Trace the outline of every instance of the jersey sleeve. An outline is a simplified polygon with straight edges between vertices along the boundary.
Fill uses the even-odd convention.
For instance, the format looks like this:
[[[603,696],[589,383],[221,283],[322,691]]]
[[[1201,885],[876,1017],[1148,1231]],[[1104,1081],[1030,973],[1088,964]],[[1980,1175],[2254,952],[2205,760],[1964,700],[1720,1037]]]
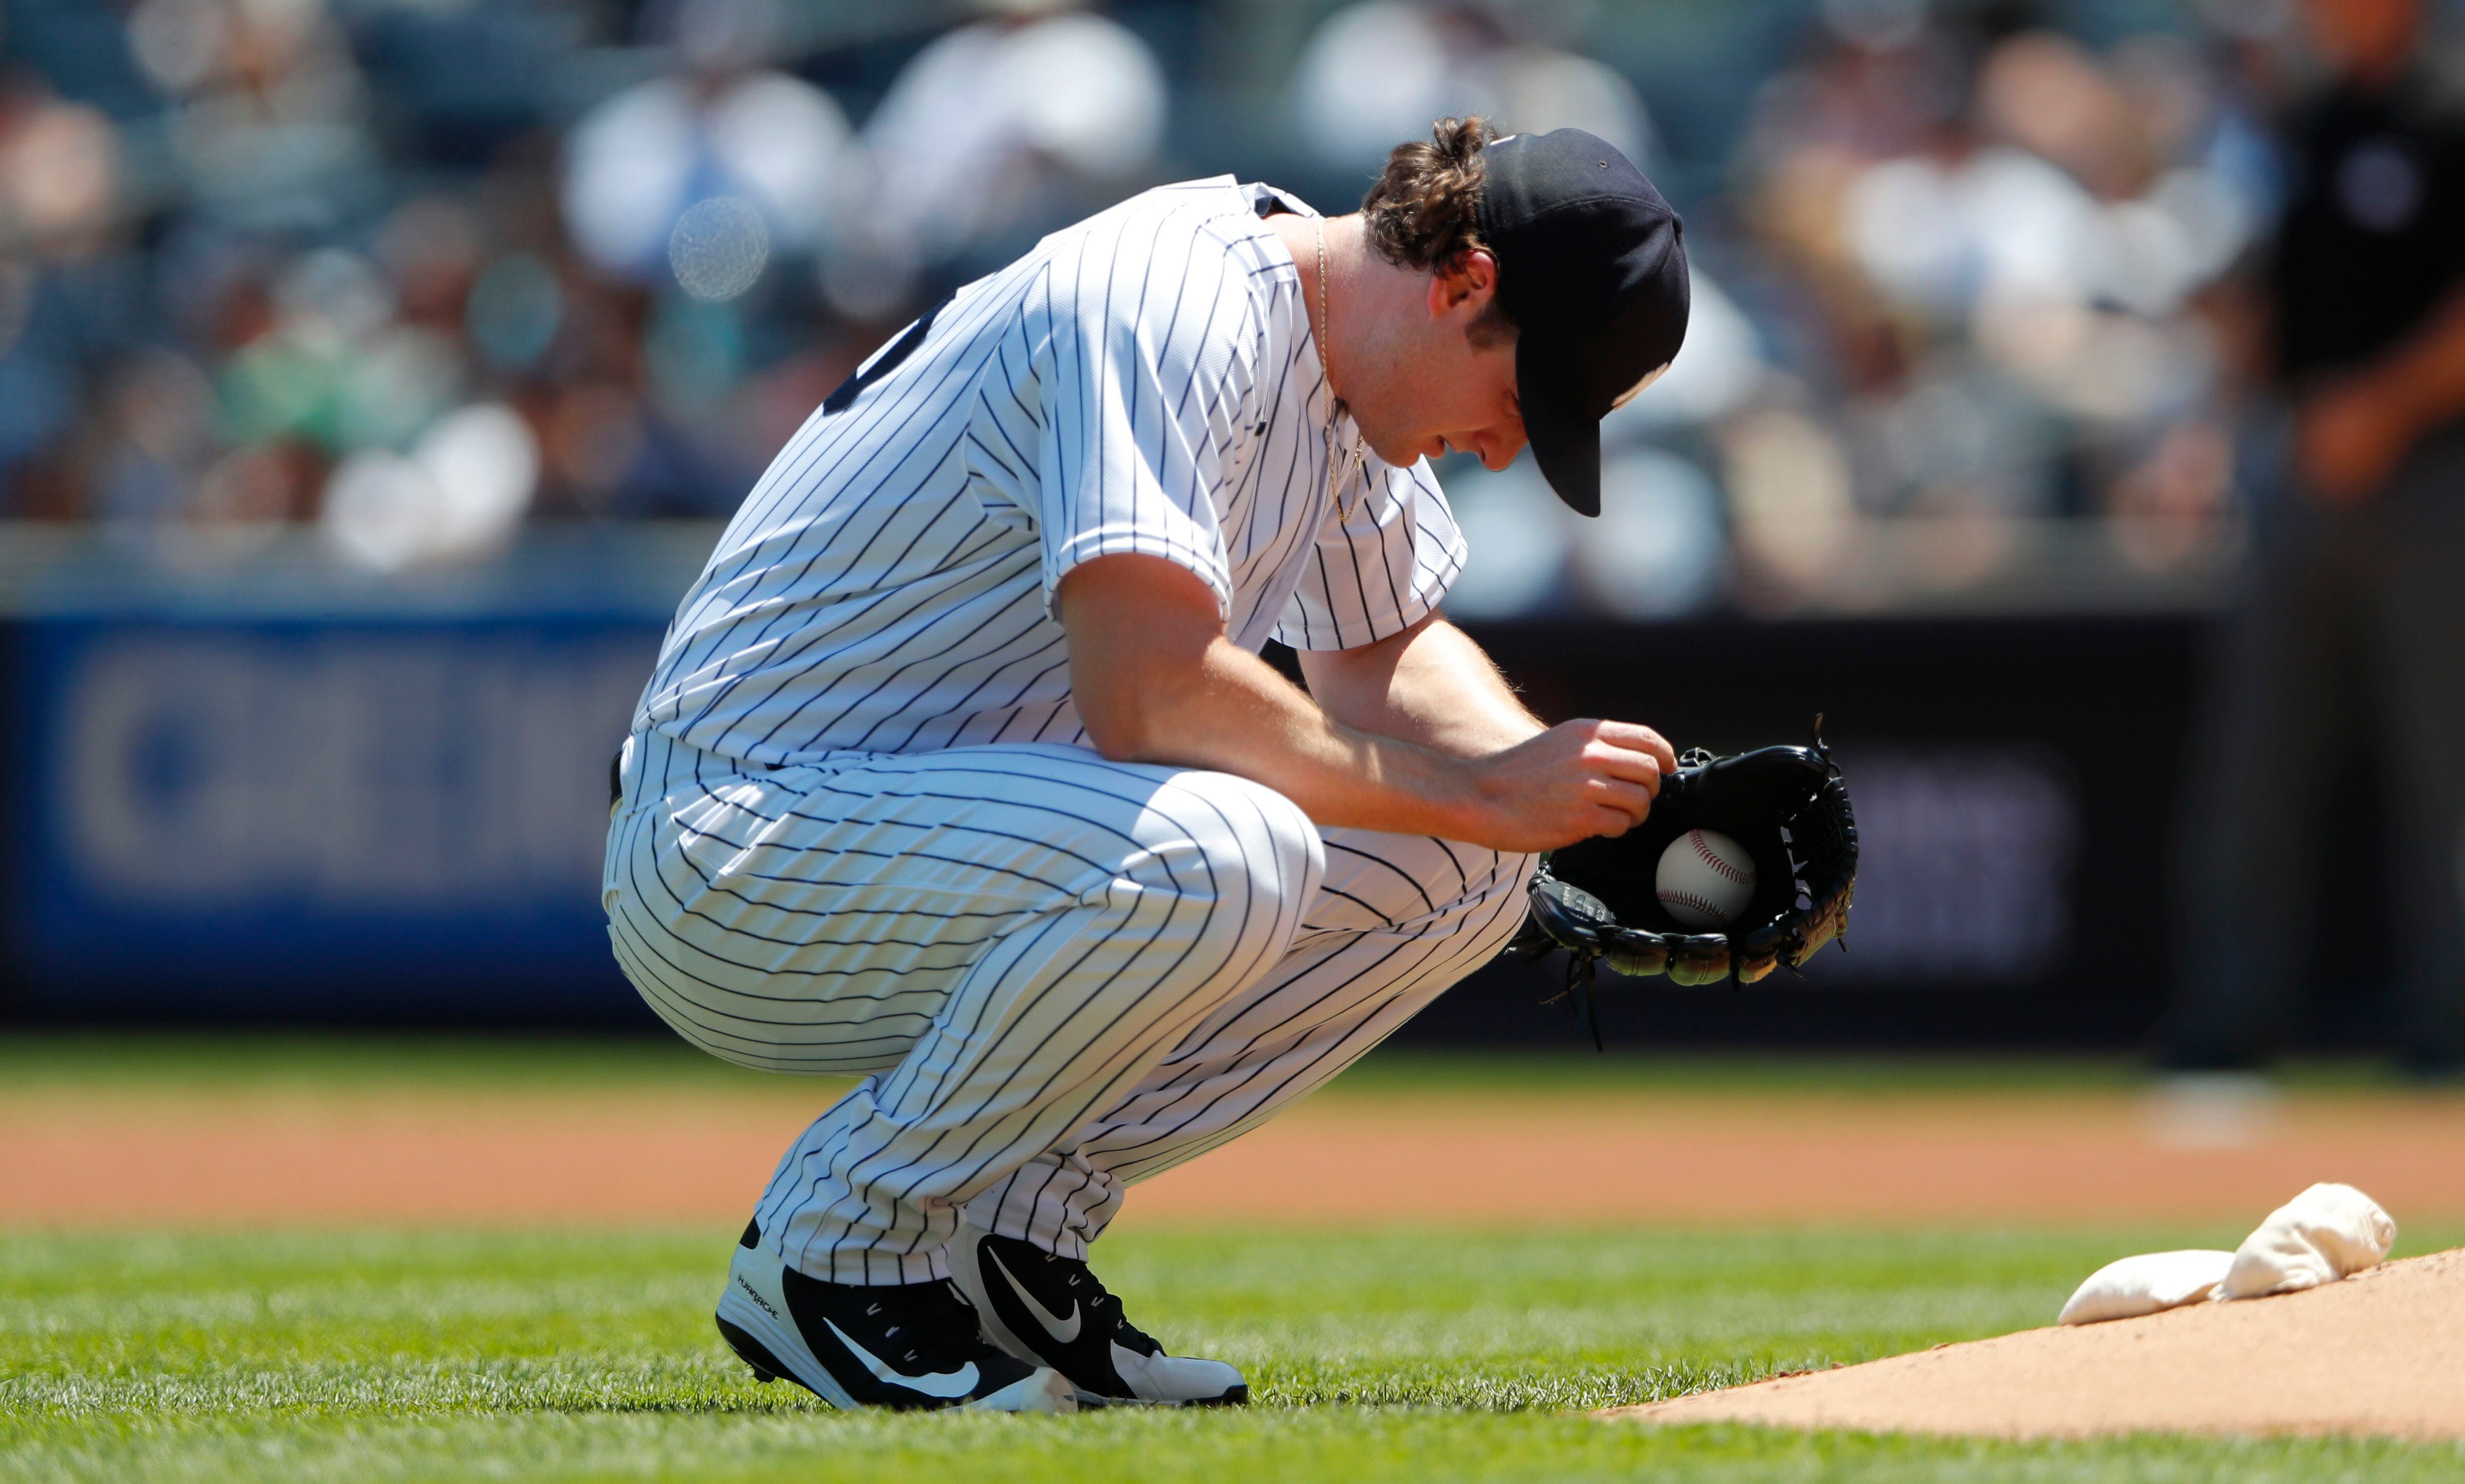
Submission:
[[[1279,620],[1275,638],[1299,650],[1343,650],[1373,643],[1409,628],[1434,609],[1462,568],[1467,548],[1438,484],[1425,460],[1404,469],[1390,468],[1371,457],[1344,501],[1345,511],[1330,508],[1299,583]]]
[[[1041,422],[1035,486],[1045,601],[1049,609],[1060,581],[1078,565],[1098,557],[1129,553],[1164,558],[1194,573],[1214,592],[1222,615],[1233,610],[1232,577],[1218,502],[1226,460],[1255,379],[1256,315],[1245,277],[1234,270],[1218,244],[1189,233],[1091,233],[1075,251],[1055,256],[1041,298],[1045,327],[1036,379]]]

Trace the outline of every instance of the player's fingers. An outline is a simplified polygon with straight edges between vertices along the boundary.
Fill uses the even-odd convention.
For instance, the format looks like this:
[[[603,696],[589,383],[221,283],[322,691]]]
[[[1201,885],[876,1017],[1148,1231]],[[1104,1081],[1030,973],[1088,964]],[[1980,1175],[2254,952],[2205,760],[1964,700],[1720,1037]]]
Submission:
[[[1640,825],[1641,820],[1622,809],[1609,807],[1599,807],[1589,811],[1588,821],[1584,830],[1585,836],[1618,837]]]
[[[1602,740],[1625,749],[1646,753],[1654,759],[1661,772],[1672,772],[1677,770],[1676,755],[1670,743],[1653,728],[1634,723],[1616,721],[1604,721],[1596,735]]]
[[[1656,795],[1662,776],[1671,766],[1648,752],[1612,745],[1597,740],[1585,750],[1584,759],[1590,768],[1607,777],[1632,783],[1644,788],[1648,793]]]
[[[1618,778],[1597,777],[1586,781],[1584,800],[1605,818],[1613,813],[1617,818],[1617,830],[1600,832],[1622,832],[1624,828],[1648,817],[1654,798],[1653,790],[1642,784]]]

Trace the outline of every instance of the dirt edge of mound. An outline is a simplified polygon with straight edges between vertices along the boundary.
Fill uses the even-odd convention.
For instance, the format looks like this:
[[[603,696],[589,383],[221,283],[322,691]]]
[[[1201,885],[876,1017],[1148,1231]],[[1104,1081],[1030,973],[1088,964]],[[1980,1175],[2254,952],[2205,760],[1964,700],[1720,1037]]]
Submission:
[[[2138,1319],[2039,1329],[1598,1413],[1604,1419],[1663,1425],[1714,1423],[2010,1438],[2060,1438],[2143,1432],[2375,1435],[2425,1440],[2465,1439],[2465,1249],[2399,1260],[2321,1289],[2260,1299],[2197,1304]]]

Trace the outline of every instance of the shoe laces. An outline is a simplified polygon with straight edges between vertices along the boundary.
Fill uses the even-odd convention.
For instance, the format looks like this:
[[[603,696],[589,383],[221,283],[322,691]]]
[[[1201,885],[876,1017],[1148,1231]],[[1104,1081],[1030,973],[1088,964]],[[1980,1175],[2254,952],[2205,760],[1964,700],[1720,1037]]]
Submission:
[[[871,1289],[854,1307],[855,1324],[871,1332],[858,1337],[884,1358],[919,1372],[951,1370],[976,1357],[983,1347],[975,1313],[950,1282],[943,1280]]]
[[[1126,1318],[1121,1298],[1110,1292],[1085,1262],[1038,1251],[1046,1263],[1060,1272],[1064,1287],[1097,1321],[1097,1333],[1108,1333],[1114,1341],[1136,1352],[1150,1356],[1162,1353],[1161,1345]]]

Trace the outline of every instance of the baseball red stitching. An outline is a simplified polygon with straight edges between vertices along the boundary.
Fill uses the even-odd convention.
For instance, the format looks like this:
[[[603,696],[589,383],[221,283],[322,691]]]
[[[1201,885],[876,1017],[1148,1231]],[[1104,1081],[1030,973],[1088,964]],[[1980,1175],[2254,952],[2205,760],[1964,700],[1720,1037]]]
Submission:
[[[1716,922],[1726,920],[1726,915],[1715,904],[1702,897],[1681,890],[1674,890],[1660,895],[1660,899],[1665,906],[1685,906],[1701,913],[1707,918]]]
[[[1749,879],[1744,871],[1732,865],[1717,853],[1708,844],[1700,830],[1689,831],[1688,838],[1701,861],[1719,875],[1738,884],[1747,884]]]

